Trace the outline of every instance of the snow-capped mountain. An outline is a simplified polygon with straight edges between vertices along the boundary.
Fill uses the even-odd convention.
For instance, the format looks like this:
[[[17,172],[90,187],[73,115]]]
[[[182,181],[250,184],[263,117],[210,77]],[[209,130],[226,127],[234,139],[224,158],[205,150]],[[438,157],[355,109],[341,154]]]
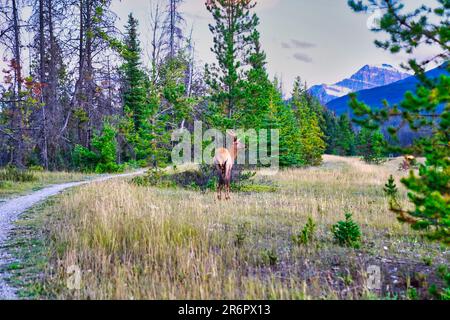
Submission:
[[[383,106],[385,100],[391,105],[400,103],[404,98],[406,91],[414,91],[419,81],[415,76],[409,76],[407,78],[391,84],[370,89],[368,89],[357,92],[357,96],[358,100],[373,108],[379,108]],[[334,112],[338,115],[345,113],[351,113],[351,109],[349,106],[350,97],[348,95],[335,99],[331,101],[326,105],[328,109]],[[446,68],[446,64],[442,65],[425,73],[428,79],[435,79],[442,75],[450,75]]]
[[[326,104],[333,100],[347,95],[350,93],[382,86],[384,86],[404,79],[412,75],[400,71],[394,67],[388,64],[384,64],[380,65],[367,65],[363,67],[350,77],[332,85],[323,84],[314,86],[309,89],[309,92],[316,97],[324,104]]]

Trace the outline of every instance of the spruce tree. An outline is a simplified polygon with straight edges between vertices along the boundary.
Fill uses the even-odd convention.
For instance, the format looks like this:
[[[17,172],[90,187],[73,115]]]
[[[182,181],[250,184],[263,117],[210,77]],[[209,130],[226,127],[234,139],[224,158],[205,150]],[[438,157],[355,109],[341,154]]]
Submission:
[[[325,107],[323,112],[324,126],[324,133],[325,137],[326,147],[325,153],[330,154],[337,154],[338,136],[339,127],[338,123],[338,119],[334,113],[326,108]]]
[[[322,156],[326,147],[324,140],[325,136],[320,126],[318,114],[320,114],[319,109],[315,109],[317,106],[307,92],[306,88],[302,84],[300,78],[297,78],[294,85],[291,102],[291,109],[295,111],[298,124],[300,139],[300,156],[302,164],[315,166],[322,164]]]
[[[281,93],[277,89],[275,85],[272,85],[268,96],[270,101],[268,113],[265,117],[263,127],[270,129],[279,129],[279,162],[281,167],[285,167],[300,166],[304,164],[301,157],[301,140],[299,127],[294,113],[291,107],[282,100]]]
[[[225,0],[211,0],[206,3],[208,11],[211,12],[215,22],[209,25],[211,33],[212,31],[214,44],[211,50],[215,54],[218,64],[206,65],[205,72],[206,83],[210,88],[210,118],[214,123],[212,124],[223,128],[230,127],[236,127],[235,113],[239,113],[242,103],[244,72],[244,68],[248,65],[249,61],[245,58],[251,54],[252,35],[259,22],[257,16],[251,12],[256,3],[252,0],[233,1]]]
[[[378,130],[372,130],[368,128],[363,127],[358,134],[356,138],[356,147],[357,155],[362,156],[363,160],[368,163],[380,164],[383,161],[385,152],[385,142],[383,134]]]
[[[351,122],[349,118],[345,113],[339,117],[337,130],[336,153],[342,156],[351,156],[355,155],[355,134],[353,130]]]
[[[123,111],[125,118],[128,123],[128,127],[126,139],[132,146],[134,150],[134,154],[128,155],[128,158],[135,158],[138,160],[145,159],[148,154],[143,148],[147,143],[149,138],[149,132],[148,119],[150,115],[150,110],[146,102],[146,90],[145,86],[146,76],[142,69],[140,56],[141,52],[140,44],[137,31],[138,26],[138,22],[131,13],[128,17],[128,23],[126,26],[126,35],[124,43],[126,47],[122,52],[122,56],[125,62],[121,67],[123,75],[123,100],[124,102]]]

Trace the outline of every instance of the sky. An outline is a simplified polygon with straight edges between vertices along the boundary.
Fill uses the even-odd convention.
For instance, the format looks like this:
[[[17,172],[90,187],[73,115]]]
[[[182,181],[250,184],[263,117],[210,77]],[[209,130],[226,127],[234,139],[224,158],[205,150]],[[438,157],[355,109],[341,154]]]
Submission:
[[[350,76],[366,64],[380,64],[387,63],[397,67],[409,58],[402,54],[394,55],[375,47],[373,40],[383,38],[383,34],[375,33],[368,27],[376,14],[355,13],[347,6],[347,0],[257,0],[256,12],[261,20],[259,28],[263,48],[267,56],[268,70],[271,77],[277,76],[282,79],[285,95],[289,96],[295,78],[299,76],[310,86],[323,83],[332,84]],[[211,49],[212,37],[208,25],[214,21],[205,6],[205,0],[184,0],[181,11],[185,19],[184,27],[187,34],[192,28],[196,51],[199,66],[216,61]],[[140,20],[140,34],[141,42],[144,47],[144,63],[150,46],[150,10],[156,1],[167,2],[166,0],[112,0],[112,10],[118,15],[117,26],[123,32],[130,11]],[[422,4],[433,5],[437,0],[405,0],[406,7],[417,8]],[[429,47],[414,53],[415,57],[422,59],[436,55],[436,50]],[[4,63],[0,60],[0,67],[4,67]]]
[[[347,6],[347,0],[259,0],[255,9],[260,19],[261,24],[259,28],[263,48],[267,54],[268,70],[272,77],[276,75],[282,78],[285,92],[290,93],[295,77],[299,76],[310,86],[323,83],[331,84],[348,77],[366,64],[381,64],[386,63],[398,66],[408,58],[403,55],[394,55],[375,47],[373,40],[383,38],[381,34],[372,32],[368,26],[376,14],[355,13]],[[212,45],[212,36],[207,25],[213,21],[202,0],[186,0],[180,8],[185,18],[185,29],[190,30],[193,26],[193,36],[195,43],[197,58],[201,59],[201,64],[214,62],[214,57],[210,49]],[[159,0],[115,0],[112,7],[119,17],[118,28],[125,24],[129,12],[133,13],[140,21],[141,40],[143,45],[149,43],[149,16],[151,3]],[[415,8],[422,4],[432,5],[435,0],[407,0],[407,5]],[[415,53],[416,56],[424,57],[432,56],[434,49],[428,48]]]

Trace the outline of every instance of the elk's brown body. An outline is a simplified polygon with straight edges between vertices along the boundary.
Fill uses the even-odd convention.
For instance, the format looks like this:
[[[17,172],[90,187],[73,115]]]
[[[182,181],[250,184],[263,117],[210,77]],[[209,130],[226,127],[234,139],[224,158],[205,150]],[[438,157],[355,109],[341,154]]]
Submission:
[[[229,132],[230,136],[234,139],[230,149],[222,148],[218,148],[215,153],[214,162],[219,178],[219,182],[217,190],[218,195],[218,199],[221,200],[222,196],[222,191],[225,187],[225,199],[230,199],[230,190],[232,171],[233,166],[238,154],[238,150],[243,148],[242,144],[237,138],[234,132]]]

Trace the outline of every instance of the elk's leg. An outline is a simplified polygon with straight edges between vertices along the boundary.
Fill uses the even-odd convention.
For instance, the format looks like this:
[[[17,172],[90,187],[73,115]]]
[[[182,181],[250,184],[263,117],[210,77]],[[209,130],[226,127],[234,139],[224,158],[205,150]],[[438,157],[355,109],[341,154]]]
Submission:
[[[221,200],[222,198],[222,192],[223,184],[220,182],[219,182],[217,190],[217,194],[218,200]]]
[[[227,176],[225,183],[226,193],[226,200],[229,200],[230,198],[230,185],[231,181],[230,176]]]

